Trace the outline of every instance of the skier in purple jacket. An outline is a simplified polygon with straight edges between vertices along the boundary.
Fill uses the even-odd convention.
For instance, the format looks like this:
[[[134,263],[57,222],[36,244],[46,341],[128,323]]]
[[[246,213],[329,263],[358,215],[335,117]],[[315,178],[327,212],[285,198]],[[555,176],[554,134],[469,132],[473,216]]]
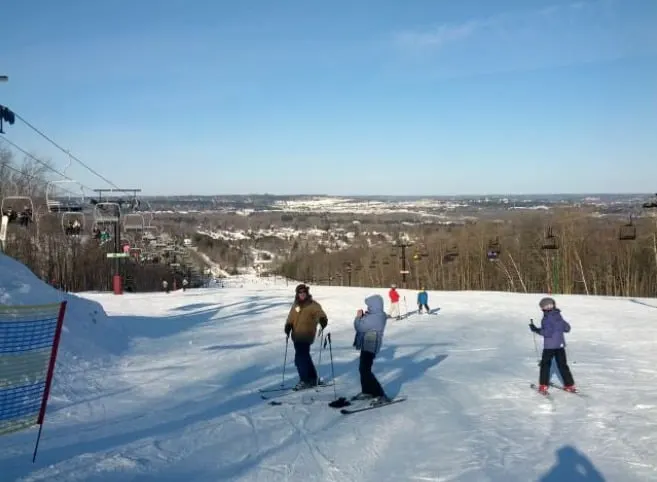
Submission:
[[[562,317],[561,312],[556,306],[554,299],[550,298],[544,298],[540,300],[539,305],[543,312],[543,316],[540,328],[536,327],[532,321],[529,326],[531,331],[543,337],[544,341],[544,347],[540,364],[539,391],[546,394],[549,384],[552,359],[555,358],[557,366],[563,380],[565,390],[575,392],[576,390],[573,377],[567,362],[565,347],[566,345],[564,334],[570,332],[571,328],[570,324]]]

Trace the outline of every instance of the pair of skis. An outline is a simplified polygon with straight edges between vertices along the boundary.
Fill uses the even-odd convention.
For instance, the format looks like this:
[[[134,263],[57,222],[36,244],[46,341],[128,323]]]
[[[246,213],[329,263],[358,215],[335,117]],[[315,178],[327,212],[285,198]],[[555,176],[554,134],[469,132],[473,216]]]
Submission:
[[[405,396],[399,396],[393,398],[389,401],[385,402],[381,402],[373,404],[372,403],[362,406],[351,408],[341,408],[340,413],[345,415],[363,412],[375,409],[402,402],[408,398]],[[349,405],[351,405],[351,402],[345,402]],[[331,402],[331,403],[335,403],[337,401]],[[328,406],[332,406],[330,403]]]
[[[319,391],[319,389],[327,387],[333,385],[321,382],[314,386],[307,387],[303,388],[297,388],[293,386],[269,388],[270,389],[259,389],[259,391],[263,400],[272,400],[270,403],[272,405],[279,405],[283,403],[278,402],[271,399],[282,397],[294,393],[305,392],[315,388],[315,391]]]
[[[292,387],[278,387],[267,389],[260,389],[261,397],[264,400],[269,400],[269,404],[275,406],[282,405],[285,403],[274,399],[294,393],[299,393],[308,391],[314,388],[317,393],[320,389],[333,385],[324,383],[321,383],[316,386],[299,389]],[[405,401],[408,397],[402,396],[396,397],[387,402],[378,403],[373,405],[371,404],[349,408],[345,408],[351,406],[351,402],[342,397],[328,404],[333,408],[341,408],[340,413],[344,415],[362,412],[370,410]]]

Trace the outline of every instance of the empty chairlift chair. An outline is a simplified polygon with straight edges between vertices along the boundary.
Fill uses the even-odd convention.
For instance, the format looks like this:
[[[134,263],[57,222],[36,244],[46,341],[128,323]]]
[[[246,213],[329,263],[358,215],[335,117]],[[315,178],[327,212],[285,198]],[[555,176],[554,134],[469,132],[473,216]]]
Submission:
[[[85,202],[85,198],[83,188],[77,181],[71,180],[61,180],[57,181],[47,182],[45,194],[46,200],[46,205],[50,213],[77,212],[82,212]],[[76,193],[61,186],[63,185],[71,185],[76,188],[80,189],[79,198]],[[63,194],[68,192],[68,196]]]
[[[633,223],[631,215],[628,223],[620,227],[619,232],[619,241],[630,241],[636,239],[636,227]]]
[[[546,229],[546,234],[542,245],[542,249],[547,251],[554,250],[558,250],[558,244],[556,236],[553,233],[552,227],[550,226]]]
[[[458,249],[456,245],[453,245],[450,249],[449,248],[443,258],[443,262],[446,263],[450,263],[454,261],[458,258],[459,252],[458,254]]]
[[[648,202],[644,203],[643,203],[642,207],[645,209],[656,209],[657,207],[657,192],[654,199]]]
[[[95,223],[99,224],[118,223],[120,219],[121,215],[121,209],[119,204],[114,202],[99,202],[94,205],[94,210],[93,214]]]
[[[146,226],[143,214],[135,213],[128,213],[123,216],[123,230],[125,233],[134,232],[143,232]]]

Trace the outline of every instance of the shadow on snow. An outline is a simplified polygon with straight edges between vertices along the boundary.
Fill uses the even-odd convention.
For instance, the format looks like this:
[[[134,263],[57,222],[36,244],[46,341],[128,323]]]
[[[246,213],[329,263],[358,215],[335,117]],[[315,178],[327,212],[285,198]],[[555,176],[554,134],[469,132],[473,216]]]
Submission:
[[[557,462],[548,472],[538,479],[538,482],[606,482],[606,480],[587,457],[569,445],[565,445],[556,451]]]
[[[10,467],[6,475],[12,480],[34,470],[89,453],[110,451],[149,438],[164,439],[176,436],[176,432],[183,431],[198,423],[203,426],[220,425],[223,421],[217,419],[238,412],[244,412],[267,403],[261,399],[257,391],[266,381],[282,375],[283,351],[279,362],[272,360],[271,364],[257,364],[243,367],[224,379],[210,392],[194,398],[180,397],[184,401],[174,406],[165,403],[177,400],[179,393],[184,393],[186,387],[173,392],[162,402],[156,402],[146,413],[139,417],[114,421],[110,426],[97,422],[83,424],[76,429],[79,436],[74,443],[56,447],[49,447],[48,439],[41,444],[40,453],[35,466],[30,465],[26,453],[3,460],[3,466]],[[446,359],[447,355],[439,355],[417,360],[418,356],[429,349],[447,344],[433,344],[399,345],[404,348],[415,347],[411,352],[395,357],[397,346],[390,345],[382,351],[373,368],[378,377],[388,379],[383,388],[391,395],[397,394],[403,385],[419,378],[430,369]],[[295,432],[286,439],[263,451],[236,462],[231,462],[198,475],[195,480],[215,480],[222,477],[235,476],[255,468],[267,457],[290,446],[290,438],[303,436]],[[355,355],[348,360],[333,360],[336,378],[347,375],[336,384],[340,395],[345,395],[345,387],[349,387],[349,395],[360,392],[358,368],[358,352],[352,349]],[[46,436],[54,446],[58,440],[71,439],[68,429],[51,427]],[[290,345],[286,377],[296,383],[297,375],[293,363],[293,349]],[[342,422],[341,414],[336,413],[329,423],[307,435],[312,435]],[[322,353],[321,374],[330,377],[329,353]],[[229,439],[216,439],[216,452],[221,453],[223,447],[229,447],[236,441]],[[314,350],[313,357],[317,364],[318,350]],[[29,431],[24,440],[25,444],[33,432]],[[163,420],[161,413],[166,413],[170,418]],[[112,434],[102,433],[112,429]],[[156,478],[163,481],[160,474]],[[148,480],[142,477],[136,478],[140,480]]]

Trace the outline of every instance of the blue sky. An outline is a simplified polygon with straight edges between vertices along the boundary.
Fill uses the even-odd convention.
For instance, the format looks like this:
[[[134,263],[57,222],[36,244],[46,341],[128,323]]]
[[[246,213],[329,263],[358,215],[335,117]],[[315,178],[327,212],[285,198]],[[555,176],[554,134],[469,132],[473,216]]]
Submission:
[[[3,39],[0,43],[0,74],[10,75],[10,83],[0,84],[0,103],[7,105],[120,187],[141,187],[145,194],[309,193],[442,195],[482,193],[613,192],[657,192],[657,2],[653,0],[458,0],[341,0],[326,2],[303,0],[108,0],[101,2],[82,0],[26,0],[2,4]],[[20,123],[6,128],[6,138],[63,169],[68,159]],[[65,172],[94,188],[106,185],[74,163]]]

